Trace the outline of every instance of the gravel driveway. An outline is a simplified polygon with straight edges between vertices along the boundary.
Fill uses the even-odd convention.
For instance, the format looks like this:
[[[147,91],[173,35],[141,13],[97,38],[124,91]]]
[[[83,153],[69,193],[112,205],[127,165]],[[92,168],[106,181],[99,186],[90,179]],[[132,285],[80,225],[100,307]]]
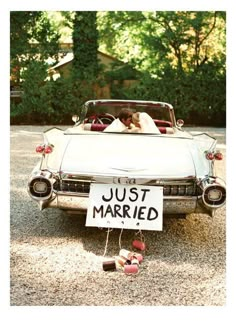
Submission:
[[[10,302],[12,306],[126,306],[136,305],[149,306],[221,306],[226,304],[226,252],[225,207],[217,211],[213,219],[205,215],[189,215],[186,220],[170,219],[164,219],[163,232],[144,232],[147,248],[138,274],[129,276],[125,275],[123,271],[107,272],[103,271],[102,262],[118,254],[120,249],[119,243],[120,229],[115,229],[109,233],[109,238],[105,257],[103,257],[107,235],[107,231],[91,227],[85,227],[85,218],[81,216],[69,216],[56,209],[47,209],[40,213],[36,203],[30,199],[26,191],[28,177],[39,158],[35,151],[35,145],[42,141],[42,131],[49,127],[35,126],[11,126],[11,133],[11,244],[10,248],[11,260],[10,270],[11,280]],[[208,132],[217,138],[218,146],[225,156],[225,128],[188,128],[188,130],[196,130]],[[131,249],[132,241],[137,237],[136,232],[129,230],[124,230],[120,240],[122,248]],[[217,175],[225,177],[225,161],[217,163]]]

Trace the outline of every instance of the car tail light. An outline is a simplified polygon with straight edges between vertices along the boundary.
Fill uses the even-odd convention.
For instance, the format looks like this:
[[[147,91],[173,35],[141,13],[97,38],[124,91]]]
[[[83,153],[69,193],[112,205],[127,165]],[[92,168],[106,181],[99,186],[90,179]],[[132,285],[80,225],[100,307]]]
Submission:
[[[43,144],[39,145],[36,147],[36,152],[39,153],[43,153],[45,148],[45,145],[41,145]]]
[[[209,160],[213,160],[214,158],[214,153],[212,152],[207,152],[206,154],[206,158]]]
[[[44,153],[45,152],[47,154],[52,153],[53,149],[53,146],[52,145],[48,145],[46,146],[45,147]]]
[[[42,145],[38,145],[36,148],[36,152],[38,153],[42,153],[47,154],[52,153],[53,149],[53,145],[51,144],[46,145],[44,144],[40,144]]]
[[[222,160],[223,158],[223,154],[219,152],[217,152],[214,154],[214,158],[217,160]]]
[[[206,151],[205,154],[206,154],[206,158],[209,160],[215,160],[213,159],[217,160],[221,160],[223,159],[223,155],[222,153],[218,151],[214,152],[210,151]]]

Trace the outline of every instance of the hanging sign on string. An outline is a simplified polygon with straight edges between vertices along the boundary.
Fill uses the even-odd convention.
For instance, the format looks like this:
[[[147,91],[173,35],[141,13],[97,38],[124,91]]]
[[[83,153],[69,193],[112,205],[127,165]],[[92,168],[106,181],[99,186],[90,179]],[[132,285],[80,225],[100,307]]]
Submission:
[[[89,202],[86,221],[86,226],[90,226],[110,228],[115,228],[153,230],[162,230],[163,216],[163,188],[154,186],[133,185],[111,184],[100,184],[92,183],[90,189]]]

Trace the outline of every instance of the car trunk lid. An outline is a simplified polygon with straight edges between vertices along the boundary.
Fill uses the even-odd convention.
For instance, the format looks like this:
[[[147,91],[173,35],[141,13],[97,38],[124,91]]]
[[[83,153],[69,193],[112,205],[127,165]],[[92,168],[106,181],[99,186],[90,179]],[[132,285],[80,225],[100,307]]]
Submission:
[[[64,153],[60,167],[60,170],[65,173],[72,173],[84,175],[97,175],[135,177],[175,178],[185,178],[195,176],[195,169],[190,148],[192,144],[191,139],[162,136],[134,134],[100,134],[72,135]]]

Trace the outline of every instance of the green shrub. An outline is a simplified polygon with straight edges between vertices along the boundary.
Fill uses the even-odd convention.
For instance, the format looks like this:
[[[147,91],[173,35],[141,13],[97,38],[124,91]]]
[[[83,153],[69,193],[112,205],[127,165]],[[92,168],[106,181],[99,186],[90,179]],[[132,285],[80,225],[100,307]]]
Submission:
[[[148,75],[143,75],[138,83],[128,88],[123,88],[121,84],[117,85],[113,84],[111,90],[113,99],[114,98],[162,101],[172,104],[175,110],[176,117],[184,119],[186,124],[193,125],[205,125],[226,126],[226,90],[225,75],[213,76],[212,71],[208,72],[178,74],[174,70],[164,73],[162,78],[156,79],[152,78]]]

